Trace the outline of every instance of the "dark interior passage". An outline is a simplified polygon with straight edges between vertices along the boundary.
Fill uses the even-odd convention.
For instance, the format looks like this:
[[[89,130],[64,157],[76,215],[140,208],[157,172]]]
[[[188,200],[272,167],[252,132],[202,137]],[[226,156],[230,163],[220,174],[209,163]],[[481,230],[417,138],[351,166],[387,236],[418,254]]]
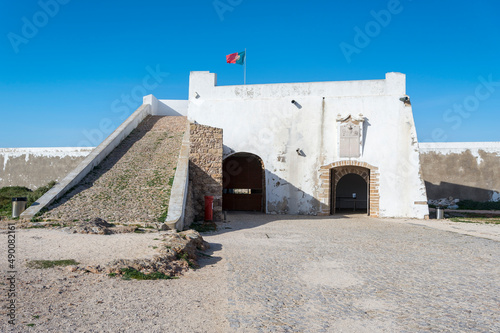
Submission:
[[[258,156],[248,153],[238,153],[225,158],[223,165],[223,210],[234,211],[264,211],[264,196],[265,192],[264,188],[265,170],[262,160]]]
[[[356,174],[347,174],[340,179],[337,185],[335,193],[336,201],[336,207],[337,211],[348,211],[366,213],[368,204],[368,189],[367,182],[360,176]]]

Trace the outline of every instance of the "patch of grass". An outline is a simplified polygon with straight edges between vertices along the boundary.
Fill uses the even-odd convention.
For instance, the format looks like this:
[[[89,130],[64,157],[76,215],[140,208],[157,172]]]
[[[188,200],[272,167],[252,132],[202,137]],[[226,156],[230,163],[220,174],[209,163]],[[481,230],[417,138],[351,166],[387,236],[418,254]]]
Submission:
[[[216,231],[217,229],[217,227],[215,223],[211,222],[196,222],[191,224],[190,228],[201,233],[201,232],[205,232]]]
[[[168,215],[168,206],[163,213],[158,217],[157,221],[161,223],[165,221]]]
[[[457,222],[468,223],[489,224],[500,224],[500,217],[454,217],[449,219],[451,220],[449,221]]]
[[[12,197],[28,197],[28,193],[29,194],[33,192],[29,189],[24,187],[12,186],[14,187],[4,187],[0,189],[0,216],[5,216],[10,218],[12,213]]]
[[[108,276],[110,277],[114,277],[118,274],[114,273],[109,273]]]
[[[154,176],[146,182],[146,185],[150,187],[155,187],[162,186],[163,183],[164,185],[164,176],[158,170],[154,170]]]
[[[52,268],[58,266],[63,266],[61,267],[80,264],[79,263],[72,259],[68,259],[64,260],[36,260],[30,261],[26,264],[28,268],[39,269],[43,269]]]
[[[169,178],[168,185],[171,186],[173,185],[174,179],[176,177],[173,176]]]
[[[36,325],[33,323],[29,323],[31,324],[27,324],[25,325],[29,327],[33,327]]]
[[[33,315],[32,317],[35,319],[39,319],[40,316],[38,315]]]
[[[137,228],[139,229],[135,229],[134,232],[135,233],[145,233],[145,231],[141,229]]]
[[[141,272],[135,269],[131,268],[125,268],[121,269],[121,270],[123,274],[122,279],[127,280],[133,279],[138,280],[148,280],[169,279],[175,279],[178,277],[173,277],[160,272],[155,272],[147,274]]]
[[[43,195],[51,189],[57,183],[54,181],[50,181],[48,184],[42,187],[37,188],[37,189],[28,195],[28,206],[35,202],[37,200]]]
[[[177,254],[177,259],[186,261],[188,263],[189,267],[194,269],[197,268],[195,264],[189,259],[189,255],[187,253],[183,252]]]
[[[27,207],[31,206],[31,205],[54,186],[57,183],[54,181],[50,181],[47,185],[40,187],[34,191],[26,187],[14,186],[10,187],[6,187],[0,188],[0,216],[10,217],[12,212],[12,197],[27,197]]]
[[[500,202],[481,202],[470,200],[462,200],[457,203],[459,207],[459,209],[470,210],[500,210]]]

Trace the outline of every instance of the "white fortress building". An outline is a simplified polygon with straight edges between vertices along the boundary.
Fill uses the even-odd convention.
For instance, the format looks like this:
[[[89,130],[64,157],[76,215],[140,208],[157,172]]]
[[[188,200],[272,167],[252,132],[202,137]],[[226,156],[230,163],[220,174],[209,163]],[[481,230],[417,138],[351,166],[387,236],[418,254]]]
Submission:
[[[387,73],[385,79],[380,80],[217,86],[217,74],[206,72],[191,72],[189,88],[189,101],[156,100],[152,95],[145,97],[145,103],[151,104],[153,114],[170,115],[187,115],[190,121],[223,129],[224,137],[224,196],[223,205],[225,210],[260,210],[267,213],[321,215],[340,214],[344,211],[365,210],[369,216],[423,218],[428,215],[426,190],[420,168],[418,142],[410,101],[406,93],[405,75],[400,73]],[[264,172],[259,173],[259,165]]]
[[[500,142],[419,144],[410,99],[406,94],[406,77],[400,73],[386,73],[385,79],[353,81],[218,86],[216,74],[208,72],[190,72],[189,100],[161,100],[152,95],[145,96],[142,105],[95,149],[60,148],[34,149],[0,149],[0,164],[4,165],[0,177],[0,186],[41,186],[58,173],[57,184],[20,216],[28,219],[36,215],[76,186],[148,117],[184,116],[187,121],[174,178],[166,223],[171,228],[183,229],[194,220],[203,219],[204,196],[213,196],[214,219],[222,219],[222,211],[256,211],[270,214],[339,215],[356,212],[375,217],[423,218],[429,217],[428,199],[455,198],[483,201],[498,201],[500,197]],[[173,121],[179,117],[163,119]]]

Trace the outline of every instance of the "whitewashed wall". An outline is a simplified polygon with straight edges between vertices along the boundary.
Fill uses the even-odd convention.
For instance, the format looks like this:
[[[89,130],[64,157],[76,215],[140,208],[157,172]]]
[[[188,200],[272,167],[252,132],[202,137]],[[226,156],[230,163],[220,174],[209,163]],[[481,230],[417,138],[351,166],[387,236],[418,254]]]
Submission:
[[[350,114],[356,116],[361,113],[367,118],[365,122],[365,139],[362,156],[355,160],[368,163],[379,168],[380,176],[380,216],[422,218],[428,214],[428,207],[420,203],[426,201],[425,187],[420,175],[418,144],[411,107],[404,104],[399,98],[405,96],[405,74],[388,73],[383,80],[276,84],[258,85],[216,86],[216,74],[205,72],[191,72],[189,92],[188,118],[201,124],[222,128],[224,132],[225,155],[235,152],[249,152],[257,155],[265,162],[267,187],[266,185],[267,210],[271,213],[314,214],[318,213],[319,170],[321,166],[340,160],[337,145],[337,115],[346,116]],[[306,156],[299,156],[296,151],[299,147]],[[294,99],[298,105],[292,103]]]
[[[151,95],[143,96],[143,104],[147,104],[151,106],[151,114],[157,116],[187,116],[188,108],[188,100],[168,100],[164,99],[159,101],[155,96]]]

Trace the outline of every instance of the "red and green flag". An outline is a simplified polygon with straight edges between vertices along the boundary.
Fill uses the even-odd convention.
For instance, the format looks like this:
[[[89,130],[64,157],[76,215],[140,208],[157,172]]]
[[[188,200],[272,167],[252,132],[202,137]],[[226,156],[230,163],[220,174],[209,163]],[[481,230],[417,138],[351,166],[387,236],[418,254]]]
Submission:
[[[226,56],[227,63],[235,64],[244,65],[245,61],[246,53],[246,51],[242,51],[244,52],[241,52],[230,54]]]

